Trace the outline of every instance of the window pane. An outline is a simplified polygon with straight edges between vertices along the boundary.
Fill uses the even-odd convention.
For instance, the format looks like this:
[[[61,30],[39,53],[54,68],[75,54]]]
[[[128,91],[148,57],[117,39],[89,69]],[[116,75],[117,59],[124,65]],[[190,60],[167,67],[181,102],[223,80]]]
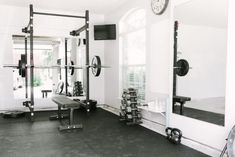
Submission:
[[[146,14],[144,9],[141,9],[137,10],[133,12],[132,12],[123,18],[120,23],[120,33],[124,33],[135,30],[141,28],[145,27],[146,23],[146,22],[145,18]]]
[[[127,70],[127,81],[128,79],[127,87],[131,87],[132,88],[138,89],[138,93],[141,99],[144,100],[145,98],[145,66],[136,66],[132,67],[128,67]]]
[[[138,31],[130,33],[127,36],[127,49],[126,47],[128,61],[127,65],[134,65],[141,64],[145,64],[145,52],[146,54],[145,45],[145,29],[143,29]]]
[[[134,12],[123,18],[120,22],[120,32],[121,32],[119,40],[120,46],[119,44],[120,52],[120,61],[121,69],[120,74],[121,84],[120,93],[121,95],[123,89],[132,88],[133,88],[137,89],[141,100],[145,100],[145,81],[146,83],[145,75],[146,53],[146,40],[145,17],[145,10],[141,9]]]
[[[52,69],[35,69],[34,72],[34,86],[35,98],[42,98],[42,95],[41,90],[45,90],[46,89],[51,90],[52,88],[53,83],[52,78]],[[37,65],[41,65],[48,66],[53,64],[52,61],[52,52],[53,50],[52,45],[35,45],[34,50],[34,64]],[[25,98],[25,78],[23,78],[19,75],[18,70],[15,69],[13,72],[13,76],[14,84],[13,83],[14,97],[16,99],[21,99]],[[21,54],[25,54],[24,45],[25,44],[15,44],[14,47],[13,54],[14,52],[13,59],[15,64],[18,64],[18,60],[20,60]],[[29,49],[28,52],[29,54]]]

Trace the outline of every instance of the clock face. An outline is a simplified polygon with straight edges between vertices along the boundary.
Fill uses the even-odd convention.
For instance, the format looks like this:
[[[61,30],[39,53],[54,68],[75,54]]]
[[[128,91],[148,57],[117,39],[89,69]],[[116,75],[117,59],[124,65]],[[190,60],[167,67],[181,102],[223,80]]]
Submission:
[[[154,13],[158,15],[161,15],[166,10],[169,0],[152,0],[151,2],[151,6]]]

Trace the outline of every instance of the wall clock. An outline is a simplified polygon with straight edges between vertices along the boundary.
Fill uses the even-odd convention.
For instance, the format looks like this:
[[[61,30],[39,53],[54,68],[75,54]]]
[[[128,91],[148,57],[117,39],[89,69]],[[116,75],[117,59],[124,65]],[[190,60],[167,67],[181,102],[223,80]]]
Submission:
[[[169,0],[151,0],[151,4],[152,10],[156,15],[160,15],[163,14],[167,7],[168,6]]]

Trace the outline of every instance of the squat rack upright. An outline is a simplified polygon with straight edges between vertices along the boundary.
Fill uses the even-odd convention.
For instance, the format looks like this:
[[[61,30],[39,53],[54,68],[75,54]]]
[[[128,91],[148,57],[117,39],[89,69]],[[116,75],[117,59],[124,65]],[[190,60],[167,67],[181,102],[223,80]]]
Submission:
[[[30,46],[30,101],[23,102],[23,105],[29,108],[31,121],[34,121],[34,103],[35,105],[34,98],[34,54],[33,50],[34,40],[34,29],[33,25],[34,19],[34,15],[54,16],[64,17],[71,18],[75,18],[84,19],[85,21],[85,25],[80,28],[76,30],[71,31],[70,34],[72,36],[79,36],[81,32],[85,31],[86,45],[86,94],[86,101],[88,104],[90,99],[89,90],[89,63],[90,65],[89,56],[89,12],[87,9],[84,16],[67,15],[63,14],[46,13],[42,12],[36,12],[33,10],[33,6],[31,3],[29,7],[30,9],[30,16],[28,26],[22,29],[22,33],[26,33],[25,40],[25,48],[26,64],[27,62],[28,55],[27,50],[27,34],[29,34]],[[28,76],[26,71],[26,98],[28,98]],[[68,67],[66,65],[65,70],[66,73],[68,71]],[[66,77],[66,81],[65,83],[66,89],[68,83]],[[67,52],[65,52],[65,58],[67,58]]]

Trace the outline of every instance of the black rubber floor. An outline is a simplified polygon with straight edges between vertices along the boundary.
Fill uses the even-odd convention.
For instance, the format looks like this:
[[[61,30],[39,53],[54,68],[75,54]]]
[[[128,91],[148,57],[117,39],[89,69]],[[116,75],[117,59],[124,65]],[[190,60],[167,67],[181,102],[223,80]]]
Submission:
[[[170,143],[162,136],[158,134],[140,126],[128,126],[118,121],[118,117],[108,112],[101,109],[98,109],[97,111],[88,115],[85,113],[80,111],[76,111],[76,119],[78,119],[84,124],[84,129],[82,130],[70,132],[65,132],[61,133],[57,129],[60,123],[56,121],[49,121],[48,118],[52,112],[42,112],[36,113],[36,120],[34,123],[30,123],[26,118],[14,119],[6,119],[0,118],[0,156],[3,157],[204,157],[208,156],[182,145],[175,145]]]

